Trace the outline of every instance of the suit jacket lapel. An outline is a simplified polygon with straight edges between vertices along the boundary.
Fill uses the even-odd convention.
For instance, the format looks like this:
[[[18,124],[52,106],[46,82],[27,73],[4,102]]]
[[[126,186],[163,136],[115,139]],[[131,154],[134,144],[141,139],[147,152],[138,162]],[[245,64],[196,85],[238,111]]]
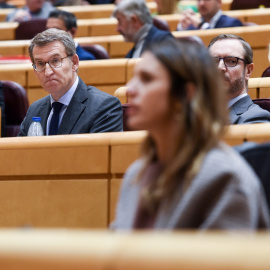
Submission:
[[[64,115],[58,131],[58,134],[70,134],[72,131],[77,122],[80,117],[86,106],[84,103],[85,100],[88,99],[87,91],[87,87],[81,79],[79,77],[79,82],[75,92],[70,102]]]
[[[51,110],[51,108],[50,97],[48,96],[45,103],[41,106],[39,115],[41,116],[41,123],[43,130],[44,134],[46,134],[47,125],[47,121],[49,114]]]
[[[246,112],[252,103],[252,102],[251,98],[247,95],[239,100],[230,107],[230,120],[232,124],[237,120],[238,116]]]

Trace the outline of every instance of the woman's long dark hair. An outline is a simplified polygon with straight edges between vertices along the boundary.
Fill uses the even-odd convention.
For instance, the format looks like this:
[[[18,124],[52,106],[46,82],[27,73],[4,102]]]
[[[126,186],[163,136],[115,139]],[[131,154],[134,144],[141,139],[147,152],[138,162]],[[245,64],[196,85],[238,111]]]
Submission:
[[[165,196],[170,196],[181,183],[186,189],[190,182],[196,175],[199,171],[205,156],[209,150],[217,145],[225,125],[228,121],[227,108],[227,104],[223,87],[223,83],[220,79],[220,75],[214,62],[207,49],[202,45],[186,39],[181,41],[171,40],[161,43],[151,45],[148,49],[169,72],[171,79],[170,99],[172,106],[177,102],[180,102],[181,108],[176,123],[179,136],[176,136],[174,143],[174,152],[173,157],[165,167],[163,172],[158,179],[153,179],[152,185],[145,189],[142,195],[142,200],[144,206],[153,210]],[[145,163],[140,175],[144,172],[148,165],[156,159],[156,147],[153,139],[150,134],[145,141],[142,148],[142,152]],[[192,96],[187,90],[187,84],[192,85],[194,90]]]

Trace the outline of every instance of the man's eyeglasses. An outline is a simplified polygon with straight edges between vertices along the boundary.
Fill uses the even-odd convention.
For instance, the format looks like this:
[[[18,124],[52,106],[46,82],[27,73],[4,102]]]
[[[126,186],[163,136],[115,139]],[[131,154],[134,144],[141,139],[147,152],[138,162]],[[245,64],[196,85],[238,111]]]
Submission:
[[[230,56],[226,56],[228,57],[214,57],[214,60],[217,65],[218,66],[220,62],[220,60],[223,60],[224,65],[227,67],[235,67],[238,63],[239,60],[243,61],[245,64],[246,62],[244,59],[236,57]]]
[[[38,72],[40,72],[44,70],[46,66],[47,62],[51,68],[60,68],[62,65],[62,60],[68,57],[70,57],[70,55],[67,56],[62,58],[60,57],[55,57],[48,61],[49,62],[37,61],[36,63],[32,64],[33,68]]]

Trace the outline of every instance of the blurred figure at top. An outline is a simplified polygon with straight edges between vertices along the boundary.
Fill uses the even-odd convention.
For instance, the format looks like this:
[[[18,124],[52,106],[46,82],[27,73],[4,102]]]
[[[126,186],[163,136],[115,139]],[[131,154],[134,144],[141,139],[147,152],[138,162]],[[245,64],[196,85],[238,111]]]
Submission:
[[[48,18],[46,26],[47,29],[52,28],[54,28],[68,32],[72,37],[74,39],[77,32],[77,19],[75,15],[69,12],[62,10],[56,9],[52,11],[51,11]],[[83,60],[95,60],[95,56],[89,52],[85,50],[76,42],[75,43],[76,49],[76,53],[78,56],[80,61]]]
[[[224,101],[225,96],[219,73],[213,60],[204,46],[187,40],[180,41],[170,40],[157,44],[153,44],[142,54],[142,60],[135,66],[134,75],[127,87],[130,105],[128,123],[131,128],[147,130],[148,135],[143,145],[141,158],[132,164],[125,175],[117,208],[116,219],[111,228],[120,229],[197,229],[201,230],[212,229],[223,229],[227,230],[240,229],[255,230],[269,227],[269,215],[263,191],[258,178],[249,166],[237,152],[221,141],[224,125],[228,122],[227,107]]]
[[[178,25],[177,30],[185,30],[206,29],[232,27],[243,26],[242,22],[235,18],[230,17],[226,15],[222,14],[221,6],[222,4],[222,0],[198,0],[198,10],[201,17],[197,16],[193,10],[187,10],[182,13],[183,17]]]
[[[54,8],[51,4],[50,2],[42,0],[26,0],[26,4],[24,7],[17,9],[11,13],[7,15],[6,21],[14,21],[18,22],[27,21],[33,19],[44,19],[48,18],[49,14]]]
[[[136,45],[127,53],[126,58],[138,58],[142,53],[149,45],[149,44],[159,42],[163,40],[170,39],[174,39],[174,38],[169,31],[164,31],[160,30],[153,25],[153,20],[151,16],[150,12],[144,0],[122,0],[116,7],[112,15],[118,20],[117,30],[124,38],[126,42],[132,42]]]

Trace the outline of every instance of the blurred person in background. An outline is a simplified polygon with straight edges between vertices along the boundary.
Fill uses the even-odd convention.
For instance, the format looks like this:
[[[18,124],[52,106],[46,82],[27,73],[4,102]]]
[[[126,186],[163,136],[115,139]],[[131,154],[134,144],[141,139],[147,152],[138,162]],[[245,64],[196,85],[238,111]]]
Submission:
[[[179,41],[169,40],[159,44],[153,44],[142,54],[142,60],[136,65],[133,77],[127,86],[127,93],[129,97],[130,105],[128,123],[131,128],[147,130],[148,134],[142,147],[142,157],[132,164],[126,173],[123,182],[118,203],[115,221],[111,227],[118,230],[147,229],[197,229],[201,230],[214,229],[222,229],[229,230],[238,229],[255,230],[269,227],[269,215],[263,191],[258,178],[249,166],[237,152],[221,141],[224,127],[228,120],[227,109],[224,99],[225,94],[220,81],[220,75],[212,58],[205,47],[188,40]]]
[[[61,10],[56,9],[56,10],[51,11],[48,18],[46,26],[47,29],[52,28],[54,28],[68,32],[71,36],[72,36],[73,40],[77,32],[77,19],[75,15],[69,12]],[[76,49],[76,53],[79,57],[79,60],[95,60],[95,56],[89,52],[83,49],[79,44],[75,42]]]
[[[11,22],[15,21],[18,22],[27,21],[33,19],[44,19],[48,18],[49,14],[54,8],[51,4],[50,2],[42,0],[26,0],[26,4],[24,7],[17,9],[11,13],[7,15],[6,21],[11,21]]]
[[[144,0],[122,0],[116,7],[112,15],[118,20],[117,31],[123,36],[126,42],[134,42],[134,47],[130,50],[126,56],[126,58],[138,58],[147,47],[150,44],[154,42],[155,43],[168,39],[174,39],[174,38],[169,31],[164,31],[160,30],[153,25],[153,20],[151,16],[150,12]]]
[[[226,15],[222,14],[221,6],[222,4],[222,0],[198,0],[198,10],[200,14],[200,17],[191,9],[184,11],[182,14],[183,17],[177,27],[177,30],[185,30],[206,29],[232,27],[243,26],[242,22],[236,18],[230,17]]]

